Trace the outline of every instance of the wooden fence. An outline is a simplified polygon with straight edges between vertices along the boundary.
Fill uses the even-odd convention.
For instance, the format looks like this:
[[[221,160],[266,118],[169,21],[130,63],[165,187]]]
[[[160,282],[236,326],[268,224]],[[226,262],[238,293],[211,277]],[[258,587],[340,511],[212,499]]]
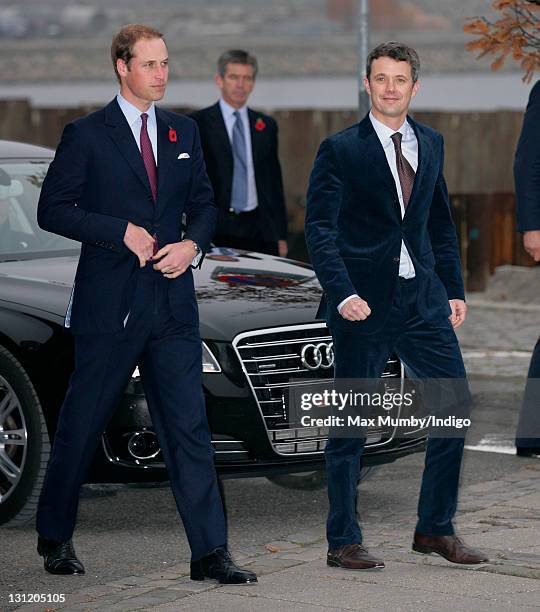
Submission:
[[[532,265],[532,261],[523,250],[520,237],[515,231],[512,166],[515,148],[521,127],[522,112],[500,111],[487,113],[465,113],[419,112],[414,114],[414,118],[439,130],[445,138],[445,172],[457,225],[468,290],[482,290],[495,267],[503,264]],[[303,240],[303,222],[307,184],[313,161],[319,144],[324,137],[357,122],[356,111],[295,110],[274,112],[280,131],[280,157],[283,169],[291,232],[292,255],[302,259],[307,257]],[[32,108],[26,100],[0,101],[0,138],[23,141],[54,147],[57,143],[64,125],[73,119],[89,112],[94,108]],[[189,110],[176,108],[181,112]]]

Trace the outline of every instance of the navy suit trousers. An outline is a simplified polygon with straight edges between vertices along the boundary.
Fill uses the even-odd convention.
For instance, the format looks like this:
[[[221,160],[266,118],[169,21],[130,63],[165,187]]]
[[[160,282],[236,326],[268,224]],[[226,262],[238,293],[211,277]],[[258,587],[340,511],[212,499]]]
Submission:
[[[374,334],[355,333],[349,329],[345,332],[338,329],[332,330],[334,345],[336,378],[378,378],[382,373],[389,355],[395,352],[415,378],[456,378],[465,380],[466,375],[457,339],[450,322],[443,314],[436,324],[425,322],[418,314],[416,306],[417,290],[417,279],[398,279],[390,316],[383,330]],[[428,438],[425,462],[418,507],[417,532],[429,535],[453,535],[452,519],[456,511],[459,476],[464,444],[464,438],[433,438]],[[365,438],[329,438],[325,453],[328,482],[329,508],[327,535],[330,549],[336,549],[346,544],[363,542],[357,515],[357,487]]]
[[[137,286],[125,327],[121,332],[108,334],[75,334],[75,367],[61,411],[49,466],[38,509],[37,530],[41,536],[60,541],[71,538],[75,526],[80,486],[84,480],[105,428],[119,401],[134,369],[138,364],[154,427],[164,456],[177,506],[190,544],[193,560],[197,560],[218,546],[227,544],[226,524],[213,461],[213,452],[202,392],[202,350],[198,327],[181,323],[173,318],[168,301],[168,280],[148,265],[138,272]]]
[[[540,336],[535,346],[532,356],[529,368],[527,385],[526,385],[524,398],[519,417],[516,439],[516,446],[520,448],[540,448]]]

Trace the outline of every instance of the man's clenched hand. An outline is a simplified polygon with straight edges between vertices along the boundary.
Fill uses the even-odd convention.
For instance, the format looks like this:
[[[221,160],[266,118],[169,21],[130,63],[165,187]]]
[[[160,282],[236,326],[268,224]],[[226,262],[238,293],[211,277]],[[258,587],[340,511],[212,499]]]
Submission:
[[[123,241],[127,248],[131,251],[138,257],[141,268],[145,266],[148,260],[152,258],[152,256],[154,245],[154,239],[145,229],[130,222],[128,223]]]
[[[345,319],[351,321],[361,321],[366,319],[371,314],[371,310],[366,301],[359,297],[354,297],[347,301],[343,306],[340,311],[341,316]]]
[[[524,232],[523,239],[524,248],[527,252],[536,262],[540,261],[540,230],[532,230]]]
[[[466,317],[467,309],[467,305],[463,300],[459,299],[453,299],[449,301],[452,312],[449,319],[454,329],[458,328],[464,321]]]

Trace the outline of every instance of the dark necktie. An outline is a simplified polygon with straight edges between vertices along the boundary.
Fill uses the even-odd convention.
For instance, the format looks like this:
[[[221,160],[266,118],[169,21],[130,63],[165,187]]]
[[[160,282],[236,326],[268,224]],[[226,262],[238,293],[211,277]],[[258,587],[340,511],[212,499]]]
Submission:
[[[154,201],[155,202],[157,198],[157,169],[151,143],[148,133],[147,124],[148,117],[147,113],[142,113],[141,118],[142,122],[140,134],[140,147],[141,153],[148,177]]]
[[[396,160],[397,170],[402,192],[404,207],[406,209],[412,192],[415,176],[415,171],[402,153],[401,145],[402,135],[399,131],[391,135],[396,154]]]

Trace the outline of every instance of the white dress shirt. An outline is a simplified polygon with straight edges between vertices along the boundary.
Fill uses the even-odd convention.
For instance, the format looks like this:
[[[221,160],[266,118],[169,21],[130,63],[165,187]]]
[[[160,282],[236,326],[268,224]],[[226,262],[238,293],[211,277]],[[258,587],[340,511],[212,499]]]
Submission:
[[[396,188],[398,194],[402,219],[405,212],[402,190],[397,168],[395,147],[391,137],[397,131],[402,134],[402,140],[401,147],[403,155],[411,165],[414,171],[417,172],[418,162],[418,142],[413,129],[406,119],[398,130],[393,130],[375,118],[370,111],[369,117],[382,146],[395,182]],[[399,276],[405,278],[413,278],[415,274],[414,266],[403,240],[401,246],[399,269]],[[358,296],[356,293],[344,299],[338,306],[338,311],[341,312],[342,307],[351,299]]]
[[[233,130],[236,119],[234,112],[238,111],[243,124],[247,151],[247,175],[248,179],[247,198],[247,204],[243,212],[253,211],[258,206],[252,150],[251,135],[247,106],[244,106],[239,109],[234,108],[222,99],[220,99],[219,104],[220,108],[225,124],[231,145],[232,147]]]
[[[140,133],[142,125],[141,110],[136,107],[125,99],[119,92],[117,98],[118,103],[131,129],[139,150],[140,150]],[[157,125],[154,102],[145,112],[148,116],[147,123],[147,129],[150,140],[155,161],[157,167],[157,153],[158,149],[157,134]]]

